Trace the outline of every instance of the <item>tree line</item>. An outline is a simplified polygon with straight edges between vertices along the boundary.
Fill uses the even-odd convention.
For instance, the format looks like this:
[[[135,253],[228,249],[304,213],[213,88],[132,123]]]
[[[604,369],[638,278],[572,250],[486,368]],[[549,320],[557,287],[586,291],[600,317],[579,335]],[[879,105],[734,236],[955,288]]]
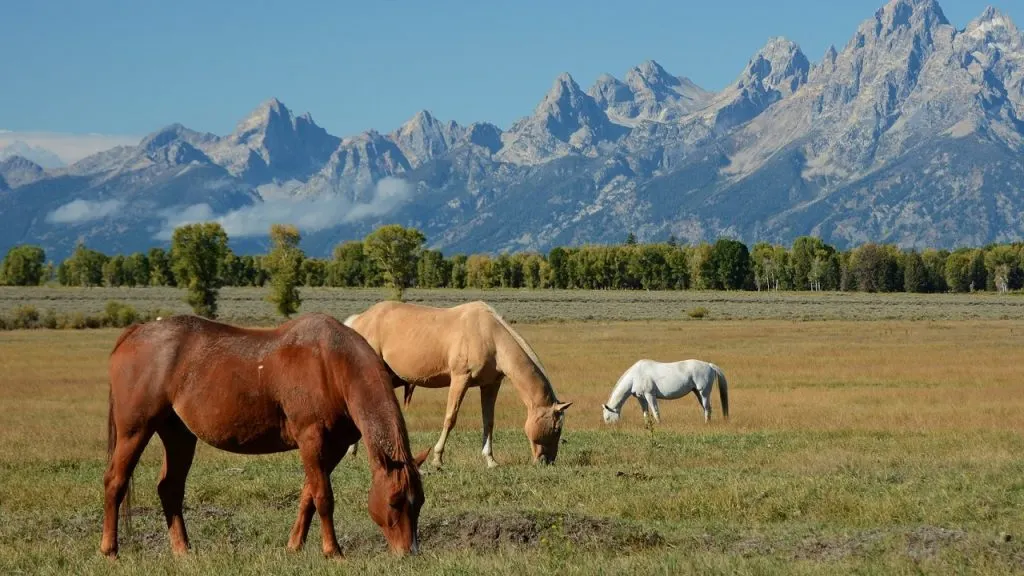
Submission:
[[[671,236],[666,242],[641,244],[630,233],[622,244],[552,248],[548,253],[456,254],[451,256],[425,248],[425,236],[418,230],[397,225],[381,226],[362,239],[339,243],[329,259],[307,257],[300,247],[301,236],[295,226],[275,225],[270,229],[271,250],[265,255],[236,255],[228,246],[228,235],[217,222],[182,226],[174,231],[169,251],[158,247],[128,255],[107,255],[79,243],[70,257],[55,266],[39,246],[21,245],[10,248],[0,267],[0,284],[26,286],[55,281],[64,286],[176,286],[186,289],[189,302],[198,313],[215,316],[217,290],[223,286],[272,286],[270,298],[285,317],[296,311],[301,301],[298,286],[365,287],[391,287],[399,298],[407,287],[647,290],[793,290],[891,292],[936,292],[1009,291],[1024,288],[1024,242],[953,250],[903,250],[894,245],[868,243],[843,252],[815,237],[798,237],[790,247],[762,242],[750,248],[736,240],[724,238],[712,243],[681,245]]]

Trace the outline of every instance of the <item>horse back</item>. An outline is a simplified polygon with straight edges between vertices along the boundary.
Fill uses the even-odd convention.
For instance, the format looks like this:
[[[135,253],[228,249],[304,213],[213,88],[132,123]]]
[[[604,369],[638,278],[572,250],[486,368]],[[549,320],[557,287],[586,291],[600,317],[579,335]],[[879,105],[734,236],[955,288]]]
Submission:
[[[389,301],[376,304],[357,316],[352,325],[385,361],[389,367],[403,379],[428,387],[443,387],[448,385],[451,372],[467,372],[478,373],[494,366],[495,344],[493,336],[495,321],[485,310],[486,304],[472,302],[449,308],[440,308],[407,303]]]

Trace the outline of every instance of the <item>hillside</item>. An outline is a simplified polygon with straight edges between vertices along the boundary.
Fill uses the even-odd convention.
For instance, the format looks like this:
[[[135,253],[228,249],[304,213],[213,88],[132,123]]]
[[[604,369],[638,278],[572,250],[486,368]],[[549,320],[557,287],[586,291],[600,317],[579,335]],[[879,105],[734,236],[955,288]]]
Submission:
[[[17,156],[0,163],[0,249],[22,241],[41,244],[53,258],[65,256],[79,239],[104,252],[139,250],[165,242],[176,224],[215,218],[225,225],[237,251],[260,250],[271,222],[289,221],[300,225],[308,253],[325,256],[338,241],[361,236],[380,223],[395,222],[422,228],[432,246],[446,252],[544,250],[556,245],[620,241],[632,230],[642,242],[676,236],[692,243],[728,235],[746,241],[790,242],[799,235],[814,234],[842,248],[869,240],[912,246],[948,247],[1024,238],[1024,36],[1007,17],[992,7],[961,29],[950,24],[936,0],[892,0],[859,25],[847,43],[812,62],[792,40],[771,37],[724,91],[714,93],[650,60],[628,71],[622,81],[607,73],[585,90],[567,72],[556,77],[531,114],[504,130],[486,121],[463,125],[421,112],[395,130],[335,137],[317,125],[309,114],[296,115],[275,98],[263,103],[227,136],[196,132],[176,123],[146,137],[138,146],[113,149],[64,167],[46,169]]]

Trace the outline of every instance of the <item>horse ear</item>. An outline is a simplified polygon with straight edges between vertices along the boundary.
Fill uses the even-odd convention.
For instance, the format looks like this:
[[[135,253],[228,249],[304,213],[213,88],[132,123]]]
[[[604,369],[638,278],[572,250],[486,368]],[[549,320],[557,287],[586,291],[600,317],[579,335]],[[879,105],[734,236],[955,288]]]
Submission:
[[[574,403],[570,401],[570,402],[555,403],[554,408],[555,413],[561,413],[565,411],[569,407]]]
[[[414,458],[414,462],[418,470],[426,460],[431,452],[431,448],[429,447],[419,455]]]

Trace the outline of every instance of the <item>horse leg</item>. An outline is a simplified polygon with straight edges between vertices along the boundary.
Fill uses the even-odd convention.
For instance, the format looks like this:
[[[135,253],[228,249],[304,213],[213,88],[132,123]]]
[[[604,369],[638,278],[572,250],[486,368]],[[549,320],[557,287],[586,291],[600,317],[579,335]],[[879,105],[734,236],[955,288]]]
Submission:
[[[299,449],[305,470],[307,491],[304,485],[303,498],[300,502],[299,516],[293,529],[292,538],[296,536],[295,528],[299,528],[298,541],[303,540],[303,533],[308,531],[311,515],[306,497],[307,492],[312,501],[320,518],[323,555],[330,557],[342,555],[336,536],[333,518],[334,502],[330,478],[330,474],[341,458],[326,447],[322,433],[318,431],[299,445]]]
[[[711,385],[699,392],[698,396],[701,402],[704,415],[704,419],[705,423],[708,423],[711,417]]]
[[[496,401],[501,382],[500,379],[497,383],[487,386],[480,386],[482,416],[483,424],[483,448],[482,453],[486,461],[488,468],[494,468],[498,466],[497,462],[494,460],[492,450],[492,439],[494,423],[494,414]]]
[[[356,442],[350,445],[347,449],[344,455],[346,457],[350,456],[354,456],[357,454],[358,446],[358,440]]]
[[[304,483],[300,498],[299,508],[296,520],[291,531],[287,547],[293,551],[299,551],[304,545],[310,528],[315,507],[313,491],[311,484],[307,479]],[[328,478],[340,459],[325,458],[324,465]]]
[[[705,409],[705,402],[702,394],[700,389],[694,388],[693,392],[694,396],[705,415],[705,422],[709,421],[708,420],[708,415]]]
[[[440,437],[434,447],[434,452],[433,465],[440,467],[443,463],[443,454],[449,433],[455,426],[457,419],[457,415],[464,397],[469,386],[469,374],[452,375],[449,390],[445,420]]]
[[[169,538],[172,552],[176,554],[185,554],[190,547],[183,516],[183,507],[186,479],[193,461],[197,440],[196,436],[191,433],[177,416],[172,416],[157,432],[164,444],[164,460],[157,487],[169,532]]]
[[[114,558],[118,554],[118,512],[126,495],[133,472],[145,448],[153,433],[150,429],[143,427],[132,431],[131,435],[117,435],[112,455],[104,476],[105,496],[103,530],[101,541],[101,553]]]
[[[646,399],[644,395],[635,395],[636,398],[640,406],[643,416],[645,425],[648,424],[649,418],[649,406]]]
[[[646,402],[649,407],[654,423],[660,424],[660,415],[658,407],[657,399],[655,395],[651,393],[645,394],[645,398]]]

